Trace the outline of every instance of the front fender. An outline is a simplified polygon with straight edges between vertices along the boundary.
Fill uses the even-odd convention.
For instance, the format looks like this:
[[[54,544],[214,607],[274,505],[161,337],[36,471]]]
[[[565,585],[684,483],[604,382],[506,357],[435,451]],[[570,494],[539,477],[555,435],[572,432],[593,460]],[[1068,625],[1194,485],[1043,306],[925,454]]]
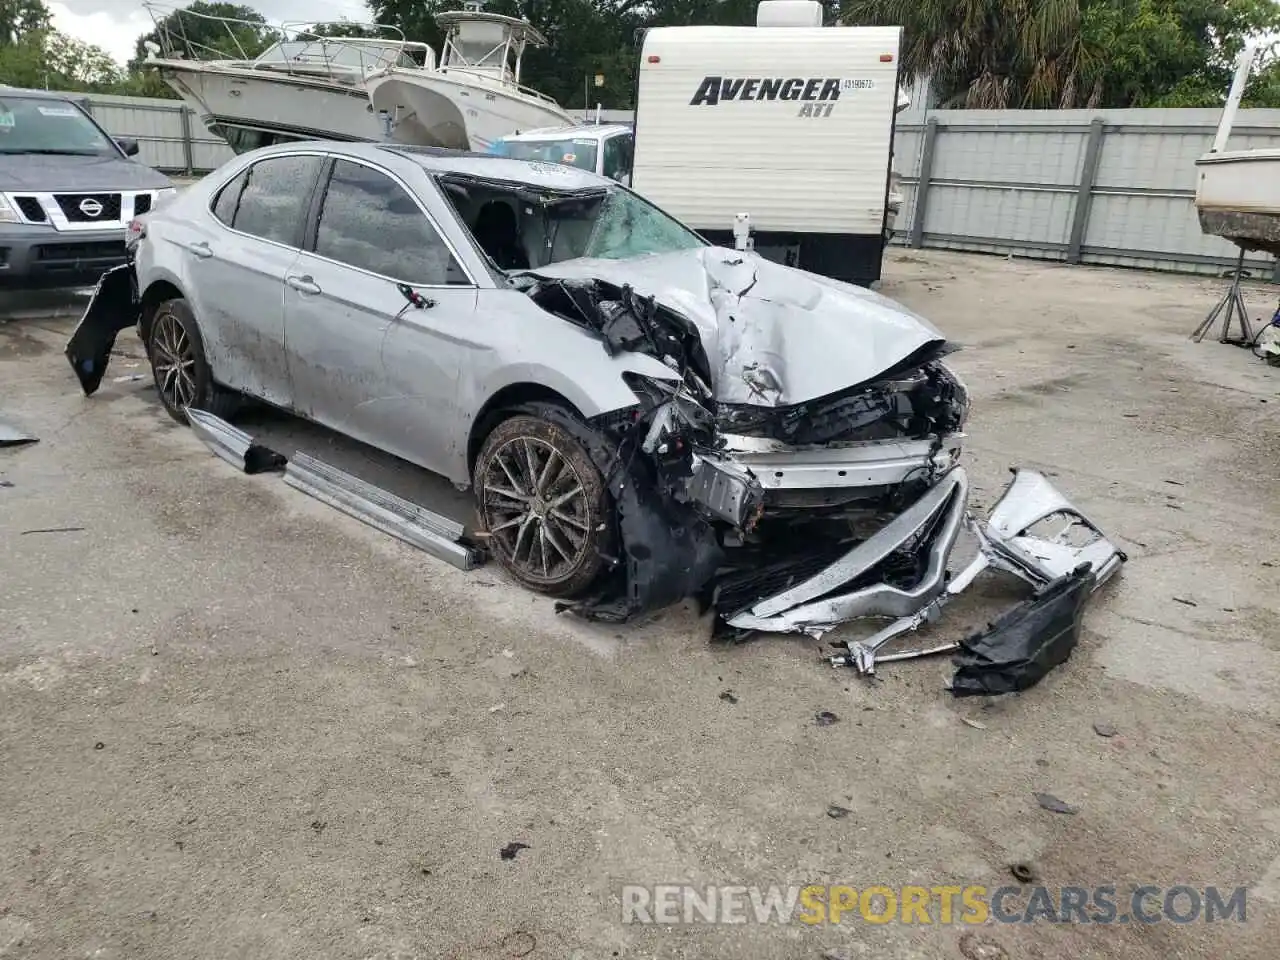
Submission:
[[[133,263],[125,263],[110,269],[102,275],[80,321],[68,342],[64,352],[86,396],[91,396],[99,387],[108,366],[110,354],[119,332],[137,323],[141,306]]]
[[[460,426],[460,432],[453,445],[454,456],[453,473],[461,478],[468,474],[467,454],[471,433],[479,416],[501,392],[513,387],[537,387],[552,391],[564,397],[582,417],[587,419],[634,406],[640,401],[622,378],[625,373],[636,373],[656,379],[678,381],[678,375],[656,359],[640,354],[622,354],[612,358],[602,356],[600,364],[587,364],[572,376],[562,369],[536,361],[517,361],[496,368],[477,386],[470,414]]]

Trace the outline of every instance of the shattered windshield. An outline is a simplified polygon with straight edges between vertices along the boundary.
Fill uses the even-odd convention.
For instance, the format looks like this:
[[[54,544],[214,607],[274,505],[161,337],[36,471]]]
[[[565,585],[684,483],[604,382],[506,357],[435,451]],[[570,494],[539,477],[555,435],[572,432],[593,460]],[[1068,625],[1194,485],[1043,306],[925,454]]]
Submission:
[[[615,187],[592,211],[594,227],[582,256],[603,259],[623,259],[648,254],[665,253],[705,246],[705,241],[686,227],[629,191]]]
[[[445,192],[480,249],[503,271],[534,269],[553,263],[583,258],[618,260],[654,254],[662,254],[706,246],[707,241],[631,191],[613,184],[570,191],[549,190],[528,184],[505,182],[455,174],[440,177]]]

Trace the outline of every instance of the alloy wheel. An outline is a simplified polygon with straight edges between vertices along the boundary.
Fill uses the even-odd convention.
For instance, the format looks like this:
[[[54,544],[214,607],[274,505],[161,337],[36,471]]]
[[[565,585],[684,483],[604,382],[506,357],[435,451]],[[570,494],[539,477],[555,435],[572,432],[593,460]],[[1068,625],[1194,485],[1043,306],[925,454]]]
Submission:
[[[155,318],[153,327],[152,348],[152,362],[158,388],[166,402],[174,408],[180,410],[192,404],[196,396],[195,370],[196,360],[193,342],[174,313],[166,312]]]
[[[494,451],[486,467],[482,502],[485,523],[493,549],[501,553],[526,578],[549,585],[568,578],[578,569],[590,547],[591,506],[583,481],[574,465],[552,444],[536,437],[522,436],[511,439]]]

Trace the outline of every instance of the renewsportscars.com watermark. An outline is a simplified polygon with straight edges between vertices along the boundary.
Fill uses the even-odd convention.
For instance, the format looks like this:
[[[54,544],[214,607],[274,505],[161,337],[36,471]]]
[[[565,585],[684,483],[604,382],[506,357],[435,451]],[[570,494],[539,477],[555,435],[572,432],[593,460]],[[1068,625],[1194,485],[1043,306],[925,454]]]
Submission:
[[[879,885],[860,888],[844,885],[747,886],[743,885],[702,886],[663,884],[651,886],[625,885],[620,889],[623,924],[691,924],[800,923],[810,925],[850,923],[960,924],[1053,922],[1079,924],[1190,923],[1246,920],[1246,888],[1139,885],[1080,887],[948,885],[891,887]]]

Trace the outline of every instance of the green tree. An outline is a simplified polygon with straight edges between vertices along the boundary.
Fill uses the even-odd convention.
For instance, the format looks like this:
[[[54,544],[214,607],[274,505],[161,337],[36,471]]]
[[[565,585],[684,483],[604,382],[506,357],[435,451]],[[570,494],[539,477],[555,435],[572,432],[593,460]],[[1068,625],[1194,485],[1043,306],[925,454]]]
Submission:
[[[51,14],[43,0],[0,0],[0,45],[10,45],[18,43],[25,34],[52,29]]]
[[[319,38],[343,37],[399,40],[394,30],[380,29],[375,25],[359,23],[344,19],[339,21],[317,22],[296,36],[302,39],[310,37]]]
[[[12,86],[83,92],[117,92],[123,79],[123,73],[119,65],[102,49],[52,30],[33,30],[24,33],[14,42],[0,46],[0,75]]]
[[[901,25],[905,29],[903,64],[906,73],[928,77],[942,106],[982,108],[1061,107],[1206,106],[1221,103],[1230,82],[1234,59],[1246,39],[1280,28],[1280,7],[1271,0],[852,0],[842,8],[845,23]],[[1253,84],[1263,94],[1275,86]]]
[[[150,42],[160,47],[162,56],[177,53],[191,59],[234,59],[255,57],[280,39],[278,35],[266,22],[262,15],[252,8],[241,4],[195,0],[185,7],[174,11],[158,21],[156,28],[140,36],[135,43],[135,57],[128,63],[131,71],[138,69],[147,58],[146,44]]]
[[[646,0],[490,0],[487,11],[527,19],[548,38],[549,47],[526,50],[522,65],[522,82],[572,108],[600,101],[612,107],[625,107],[632,103],[637,53],[635,42],[637,29],[658,24]],[[439,12],[462,7],[456,0],[367,0],[375,21],[399,27],[409,40],[428,43],[440,56],[444,35],[434,18]],[[669,22],[695,22],[681,18],[709,16],[717,5],[711,0],[681,0],[685,10],[672,14]],[[723,7],[736,9],[750,3],[754,12],[754,0],[729,0]],[[596,74],[604,77],[603,87],[593,85]]]

